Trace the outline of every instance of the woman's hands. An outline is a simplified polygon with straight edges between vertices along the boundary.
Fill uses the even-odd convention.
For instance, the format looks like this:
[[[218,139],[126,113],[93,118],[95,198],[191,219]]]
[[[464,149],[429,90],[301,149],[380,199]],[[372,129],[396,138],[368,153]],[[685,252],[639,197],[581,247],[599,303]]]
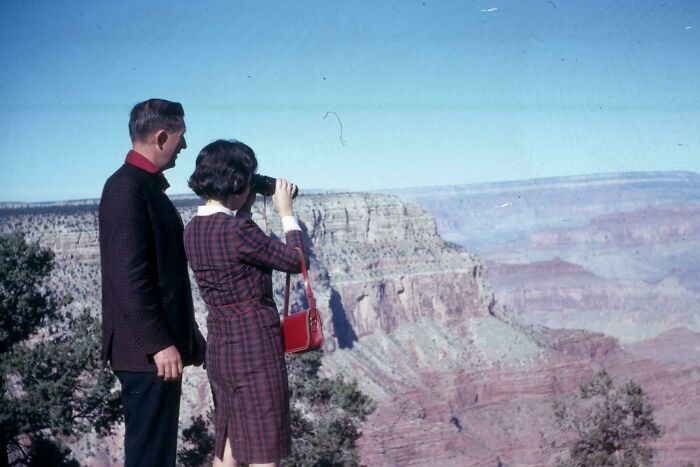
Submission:
[[[278,178],[276,182],[275,194],[272,197],[273,202],[277,210],[280,217],[289,216],[293,216],[292,205],[293,200],[292,195],[295,185],[284,179]]]

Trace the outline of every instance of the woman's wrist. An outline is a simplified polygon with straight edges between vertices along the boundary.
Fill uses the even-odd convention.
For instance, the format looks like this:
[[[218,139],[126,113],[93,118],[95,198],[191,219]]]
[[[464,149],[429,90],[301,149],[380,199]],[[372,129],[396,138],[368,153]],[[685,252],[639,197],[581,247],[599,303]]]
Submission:
[[[293,211],[290,207],[289,209],[283,209],[278,211],[278,213],[280,217],[293,216]]]
[[[283,233],[285,234],[290,231],[295,230],[301,230],[301,229],[297,220],[293,215],[289,216],[281,216],[281,221],[283,229]]]

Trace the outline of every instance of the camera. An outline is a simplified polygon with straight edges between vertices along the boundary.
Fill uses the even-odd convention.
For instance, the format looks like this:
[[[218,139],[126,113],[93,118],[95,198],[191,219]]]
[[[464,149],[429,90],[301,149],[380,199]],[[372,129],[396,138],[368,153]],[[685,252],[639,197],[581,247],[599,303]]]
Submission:
[[[258,194],[265,196],[270,196],[274,195],[276,187],[276,179],[265,175],[253,174],[250,185],[252,191]],[[298,188],[295,184],[292,194],[292,198],[296,198],[298,192]]]

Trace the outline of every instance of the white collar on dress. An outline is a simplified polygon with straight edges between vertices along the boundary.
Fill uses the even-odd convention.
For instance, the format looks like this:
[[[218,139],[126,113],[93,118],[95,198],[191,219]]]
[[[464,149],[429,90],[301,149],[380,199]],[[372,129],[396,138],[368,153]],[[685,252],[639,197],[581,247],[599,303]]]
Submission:
[[[207,216],[212,215],[218,213],[223,213],[234,217],[234,212],[224,206],[220,205],[204,205],[202,206],[198,206],[197,215],[200,216]]]

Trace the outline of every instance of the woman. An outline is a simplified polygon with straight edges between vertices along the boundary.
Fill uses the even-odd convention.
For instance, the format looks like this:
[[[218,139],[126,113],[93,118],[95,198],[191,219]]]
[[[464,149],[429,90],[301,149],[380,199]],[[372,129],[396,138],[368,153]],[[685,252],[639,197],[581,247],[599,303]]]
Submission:
[[[272,295],[271,270],[299,273],[301,269],[299,256],[294,247],[301,248],[307,261],[301,230],[292,212],[292,192],[295,185],[278,178],[273,202],[281,218],[287,244],[267,236],[251,218],[251,209],[256,196],[249,185],[258,165],[253,150],[242,142],[218,140],[208,145],[199,153],[189,185],[197,195],[206,198],[206,204],[198,208],[197,214],[185,228],[185,245],[187,256],[208,311],[208,340],[206,361],[215,404],[215,423],[216,441],[214,466],[237,466],[239,462],[262,466],[274,466],[291,452],[291,439],[288,385],[279,316]]]

